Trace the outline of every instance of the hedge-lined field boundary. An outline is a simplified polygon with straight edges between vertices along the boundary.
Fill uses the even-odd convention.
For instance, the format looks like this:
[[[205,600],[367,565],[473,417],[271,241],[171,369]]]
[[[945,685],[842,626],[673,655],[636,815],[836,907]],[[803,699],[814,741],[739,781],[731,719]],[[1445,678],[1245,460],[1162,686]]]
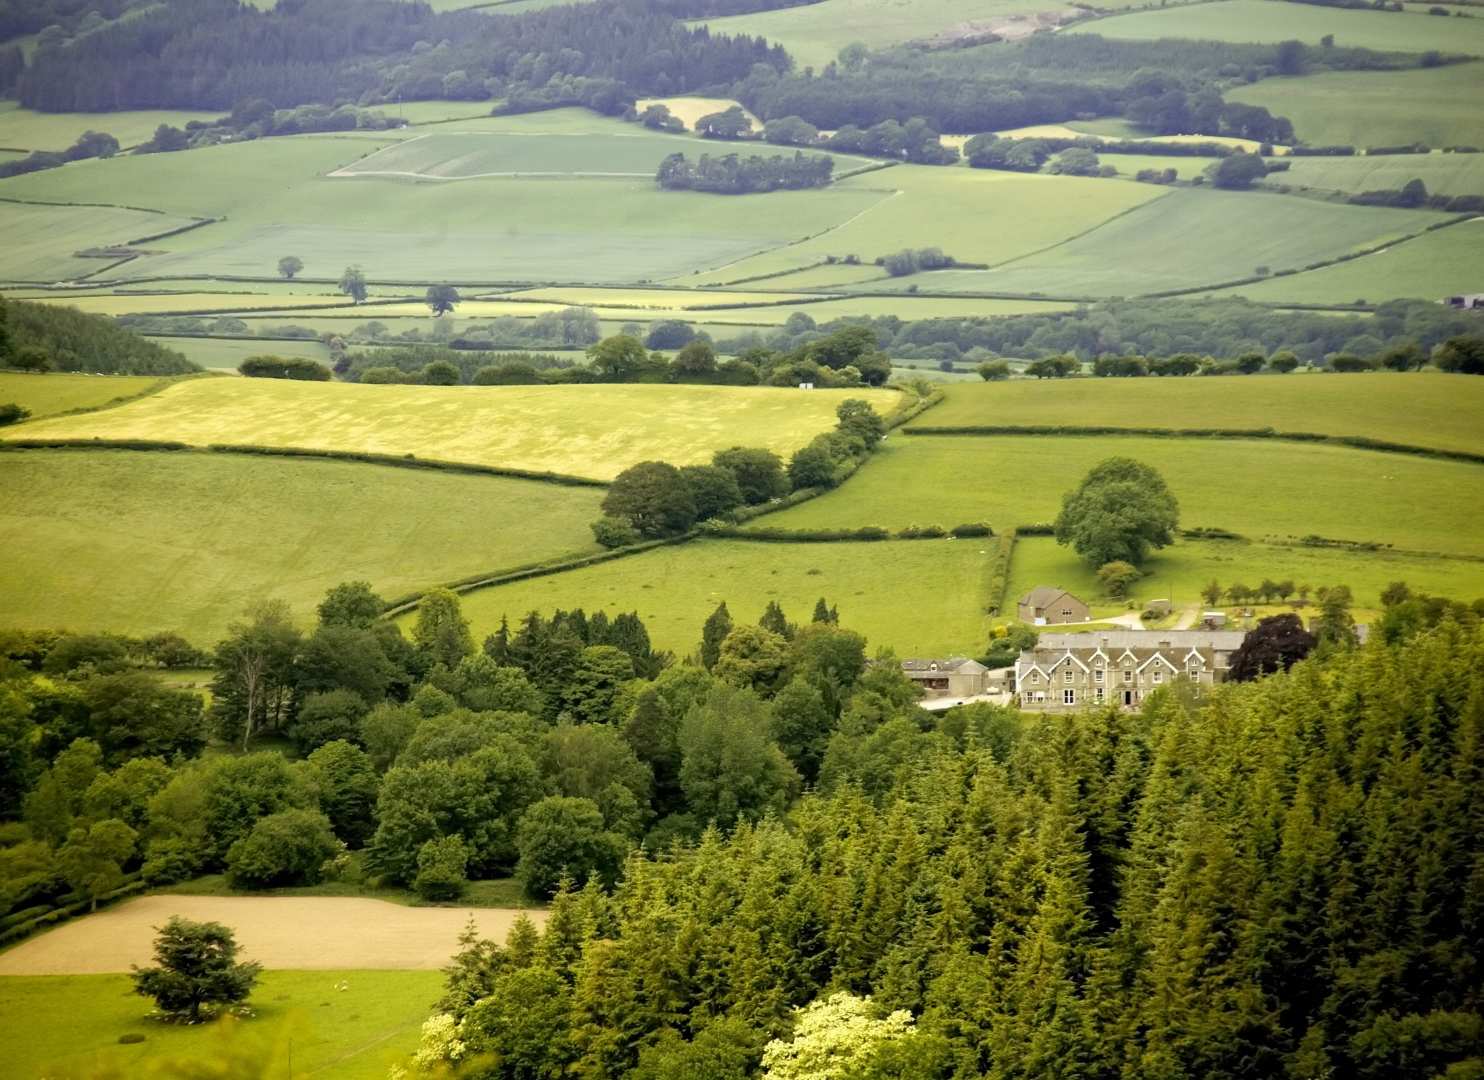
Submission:
[[[0,947],[7,946],[25,938],[38,931],[66,921],[79,915],[92,913],[93,905],[88,899],[52,908],[46,908],[42,914],[30,915],[37,908],[26,908],[6,918],[4,928],[0,930]],[[97,905],[100,909],[110,904],[146,890],[151,887],[135,873],[134,879],[117,889],[98,897]],[[23,919],[17,920],[20,915],[29,916]]]
[[[905,428],[905,434],[923,436],[1118,436],[1167,438],[1256,439],[1328,444],[1357,449],[1484,464],[1484,453],[1399,443],[1362,436],[1351,436],[1306,432],[1289,432],[1268,428],[1185,428],[1125,427],[1094,425],[987,425],[925,426]]]

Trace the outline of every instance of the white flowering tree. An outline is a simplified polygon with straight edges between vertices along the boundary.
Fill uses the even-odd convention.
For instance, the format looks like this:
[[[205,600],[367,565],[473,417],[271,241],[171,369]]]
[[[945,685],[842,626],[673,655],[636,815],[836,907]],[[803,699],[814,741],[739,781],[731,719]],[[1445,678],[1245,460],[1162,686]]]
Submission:
[[[796,1022],[792,1038],[772,1040],[764,1049],[762,1061],[764,1075],[771,1080],[838,1080],[851,1070],[865,1065],[883,1045],[909,1036],[913,1031],[913,1019],[908,1011],[900,1010],[880,1019],[872,1011],[870,1000],[844,992],[838,992],[796,1011]]]

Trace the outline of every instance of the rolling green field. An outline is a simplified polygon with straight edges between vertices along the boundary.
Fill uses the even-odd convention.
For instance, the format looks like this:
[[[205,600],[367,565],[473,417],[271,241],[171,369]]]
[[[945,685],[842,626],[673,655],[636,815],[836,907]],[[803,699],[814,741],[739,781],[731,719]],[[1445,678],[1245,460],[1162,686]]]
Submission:
[[[1484,194],[1484,154],[1431,153],[1425,154],[1370,155],[1355,157],[1290,157],[1288,170],[1271,178],[1275,183],[1349,192],[1399,189],[1414,178],[1423,180],[1429,193],[1452,195]]]
[[[1158,468],[1179,501],[1182,527],[1219,527],[1254,539],[1298,537],[1309,534],[1350,541],[1377,542],[1415,551],[1484,555],[1484,466],[1327,446],[1256,440],[1177,440],[1134,437],[977,437],[905,436],[891,439],[888,446],[841,489],[765,519],[767,527],[803,529],[879,525],[895,529],[913,524],[950,526],[967,521],[986,521],[997,528],[1054,520],[1063,498],[1095,464],[1109,457],[1130,457]]]
[[[62,151],[71,146],[81,134],[89,130],[105,132],[118,139],[121,147],[128,148],[150,139],[160,124],[183,127],[190,121],[216,119],[221,113],[205,111],[152,110],[99,113],[43,113],[23,108],[13,101],[0,101],[0,146],[29,151],[35,150]]]
[[[316,340],[290,341],[277,340],[261,341],[226,338],[151,336],[151,340],[182,353],[190,360],[207,369],[235,369],[248,357],[268,354],[287,357],[298,356],[329,363],[330,357],[328,348]]]
[[[1132,596],[1138,602],[1165,597],[1177,608],[1204,605],[1199,590],[1213,579],[1224,585],[1240,582],[1254,587],[1264,579],[1289,580],[1314,586],[1349,585],[1359,609],[1378,609],[1381,591],[1392,581],[1406,581],[1415,592],[1469,599],[1484,597],[1484,562],[1410,556],[1384,552],[1354,553],[1332,549],[1220,541],[1182,541],[1152,554],[1144,568],[1146,575],[1135,585]],[[1027,537],[1016,541],[1006,599],[1010,603],[1039,585],[1055,584],[1091,601],[1094,616],[1105,616],[1127,608],[1127,602],[1097,602],[1103,592],[1092,569],[1074,551],[1049,537]]]
[[[29,423],[23,430],[28,438],[153,438],[202,445],[219,442],[393,454],[610,479],[632,463],[656,458],[678,464],[708,461],[714,451],[741,444],[767,447],[786,455],[834,425],[836,405],[847,398],[865,398],[884,413],[898,404],[895,391],[825,390],[803,393],[792,389],[633,385],[490,387],[379,386],[339,383],[306,383],[266,379],[207,379],[189,381],[115,411]],[[472,569],[501,565],[486,559]]]
[[[1332,72],[1292,78],[1272,78],[1225,92],[1226,100],[1265,107],[1292,120],[1299,138],[1312,145],[1343,144],[1362,146],[1404,145],[1419,142],[1435,147],[1458,145],[1484,146],[1484,112],[1478,108],[1479,89],[1484,83],[1484,64],[1475,62],[1434,68],[1386,72]],[[1449,29],[1464,20],[1432,20]]]
[[[133,314],[186,314],[199,312],[212,313],[263,310],[283,310],[347,304],[347,297],[340,293],[319,293],[294,296],[199,292],[149,294],[134,292],[63,296],[45,295],[36,297],[37,302],[48,303],[75,308],[88,313],[114,316]]]
[[[1219,0],[1213,3],[1189,4],[1117,15],[1068,28],[1069,33],[1090,33],[1117,40],[1172,38],[1272,44],[1295,39],[1316,46],[1325,35],[1333,35],[1336,46],[1411,52],[1434,50],[1484,56],[1484,18],[1441,18],[1420,13],[1337,9],[1281,0]]]
[[[126,244],[136,239],[189,224],[188,218],[109,206],[59,206],[28,203],[0,202],[0,231],[6,238],[0,249],[0,279],[46,282],[79,278],[103,271],[115,260],[104,258],[78,258],[74,253],[84,249]],[[0,181],[0,196],[8,195],[7,181]]]
[[[1060,246],[999,266],[990,277],[1004,291],[1058,295],[1131,296],[1248,276],[1260,265],[1275,271],[1296,268],[1400,238],[1443,218],[1427,212],[1322,203],[1280,195],[1183,189],[1168,192],[1161,198]],[[1152,185],[1126,185],[1158,192]]]
[[[1352,303],[1359,300],[1375,303],[1400,296],[1433,300],[1467,290],[1480,278],[1480,253],[1484,240],[1484,221],[1477,218],[1456,226],[1434,231],[1365,256],[1320,269],[1217,290],[1209,295],[1242,296],[1258,301],[1308,303]]]
[[[866,543],[784,544],[707,540],[652,551],[583,569],[475,591],[464,595],[462,607],[478,639],[496,629],[503,615],[513,623],[529,611],[583,606],[590,614],[600,608],[611,613],[638,611],[656,646],[684,656],[696,650],[703,621],[724,600],[736,622],[755,622],[769,600],[777,600],[791,619],[806,620],[820,596],[839,607],[841,624],[866,636],[869,650],[883,645],[930,655],[979,648],[988,625],[981,601],[989,558],[981,541],[925,541]]]
[[[170,381],[152,376],[112,376],[54,373],[43,374],[0,372],[0,403],[14,403],[26,408],[34,419],[82,409],[96,408],[136,396]]]
[[[1092,426],[1190,428],[1272,428],[1281,431],[1361,436],[1410,445],[1478,452],[1484,448],[1484,380],[1460,375],[1380,372],[1354,375],[1261,375],[1221,379],[1219,385],[1208,379],[1071,379],[1048,382],[1032,380],[972,384],[950,390],[946,400],[909,424],[909,428],[1018,424],[1080,424]]]
[[[594,548],[587,524],[597,516],[602,490],[502,478],[421,471],[354,463],[208,454],[62,450],[10,452],[0,457],[0,540],[8,554],[0,574],[0,620],[7,627],[50,627],[142,633],[174,629],[205,648],[251,603],[261,599],[283,599],[305,620],[328,588],[347,579],[367,580],[387,598],[479,573]]]
[[[420,1026],[440,992],[442,975],[434,971],[265,971],[251,1000],[253,1019],[224,1027],[167,1025],[146,1019],[151,1003],[133,994],[128,974],[0,977],[0,1040],[6,1045],[6,1075],[21,1080],[83,1072],[87,1075],[137,1075],[139,1070],[177,1055],[211,1061],[218,1068],[229,1068],[237,1052],[259,1062],[273,1061],[267,1072],[240,1063],[254,1075],[287,1077],[285,1055],[291,1048],[293,1075],[333,1077],[337,1080],[384,1080],[391,1066],[405,1059],[417,1046]],[[116,1041],[122,1034],[142,1034],[144,1042],[122,1046]]]

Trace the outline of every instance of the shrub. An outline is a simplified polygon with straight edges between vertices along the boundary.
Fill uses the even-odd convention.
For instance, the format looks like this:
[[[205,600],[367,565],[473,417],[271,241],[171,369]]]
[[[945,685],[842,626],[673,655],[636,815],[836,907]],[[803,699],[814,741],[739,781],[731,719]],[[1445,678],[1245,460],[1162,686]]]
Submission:
[[[595,520],[590,526],[596,542],[607,548],[618,548],[628,546],[639,542],[641,538],[639,533],[624,520],[609,515]]]
[[[420,848],[417,855],[417,873],[413,883],[414,890],[424,899],[434,901],[456,900],[463,895],[467,882],[468,849],[459,835],[452,835],[426,841]]]
[[[305,697],[290,731],[291,736],[299,752],[306,755],[329,741],[342,740],[359,745],[361,736],[361,724],[369,708],[359,695],[347,689],[337,689],[325,692],[310,694]]]
[[[239,366],[239,371],[243,376],[311,381],[328,381],[333,377],[330,368],[316,361],[301,357],[283,357],[264,355],[246,358]]]
[[[965,523],[953,527],[950,531],[951,535],[957,538],[987,537],[993,535],[993,531],[988,523]]]
[[[5,426],[19,422],[31,415],[28,409],[14,403],[0,404],[0,426]]]
[[[304,809],[291,809],[267,816],[258,821],[247,836],[233,843],[226,855],[228,879],[234,887],[261,888],[297,884],[310,884],[318,882],[322,866],[340,850],[329,821],[321,812]]]

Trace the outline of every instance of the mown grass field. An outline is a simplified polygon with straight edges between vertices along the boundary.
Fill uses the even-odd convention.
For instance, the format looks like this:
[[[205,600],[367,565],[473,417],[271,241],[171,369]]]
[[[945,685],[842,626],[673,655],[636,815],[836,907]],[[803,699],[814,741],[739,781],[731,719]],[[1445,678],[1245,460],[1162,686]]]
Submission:
[[[1178,440],[1136,437],[959,437],[906,435],[890,438],[888,447],[839,490],[767,518],[765,526],[802,529],[878,525],[896,529],[912,524],[949,526],[968,521],[987,521],[996,528],[1054,520],[1063,498],[1093,466],[1109,457],[1130,457],[1157,468],[1179,501],[1182,527],[1220,527],[1254,539],[1298,537],[1311,534],[1350,541],[1375,542],[1418,551],[1484,555],[1484,466],[1336,447],[1260,440]]]
[[[500,478],[421,471],[355,463],[190,453],[47,450],[0,454],[0,542],[8,553],[0,572],[0,621],[7,627],[46,627],[146,633],[173,629],[206,648],[251,602],[283,598],[306,621],[327,588],[345,580],[367,580],[387,598],[487,571],[593,548],[588,523],[597,516],[602,490]]]
[[[1333,35],[1337,46],[1408,52],[1438,51],[1484,56],[1484,18],[1442,18],[1411,11],[1401,12],[1335,9],[1281,0],[1218,0],[1214,3],[1192,4],[1118,15],[1074,26],[1066,32],[1095,34],[1114,40],[1173,38],[1271,44],[1294,39],[1316,46],[1325,35]]]
[[[150,338],[163,346],[180,352],[199,365],[208,369],[235,369],[249,356],[270,355],[289,357],[297,356],[330,363],[329,349],[317,340],[288,341],[282,340],[266,340],[258,341],[243,339],[195,337],[171,337],[160,336]]]
[[[204,292],[147,294],[122,292],[90,295],[38,296],[35,301],[74,308],[88,313],[113,316],[135,314],[182,314],[308,308],[347,304],[347,297],[340,293],[303,294],[294,296]]]
[[[13,403],[28,409],[33,419],[69,412],[73,410],[97,408],[136,396],[170,381],[152,376],[112,376],[54,373],[40,374],[0,372],[0,404]]]
[[[183,383],[117,410],[30,423],[23,430],[27,438],[153,438],[202,445],[219,442],[394,454],[609,479],[637,461],[659,459],[678,464],[708,461],[714,451],[736,445],[763,446],[786,455],[835,424],[835,407],[848,397],[865,398],[884,413],[900,400],[896,392],[680,386],[608,385],[500,387],[424,387],[292,382],[266,379],[204,379]],[[502,565],[496,560],[479,562],[472,569]]]
[[[1384,552],[1355,553],[1333,549],[1220,541],[1182,541],[1152,554],[1131,594],[1138,603],[1157,598],[1169,599],[1176,608],[1205,606],[1199,591],[1213,579],[1226,586],[1238,582],[1252,587],[1267,579],[1320,586],[1349,585],[1358,609],[1379,609],[1381,591],[1392,581],[1406,581],[1413,591],[1468,600],[1484,596],[1484,562],[1410,556]],[[1016,541],[1006,598],[1007,605],[1039,585],[1054,584],[1088,600],[1096,617],[1128,610],[1127,603],[1105,599],[1094,570],[1071,549],[1057,544],[1052,537],[1026,537]],[[1002,605],[1002,612],[1013,614],[1013,607]]]
[[[681,657],[696,651],[703,621],[724,600],[736,622],[756,622],[769,600],[777,600],[791,620],[807,620],[820,596],[839,607],[841,624],[866,636],[869,650],[883,645],[932,655],[981,648],[988,625],[982,602],[989,549],[981,540],[819,544],[784,544],[705,540],[653,551],[583,569],[470,592],[463,597],[463,610],[479,640],[507,616],[513,624],[527,612],[582,607],[589,611],[638,611],[657,647],[673,650]]]
[[[963,262],[997,263],[1023,256],[1069,239],[1161,195],[1161,189],[1148,185],[980,170],[901,165],[843,180],[829,189],[833,194],[858,193],[873,199],[866,209],[839,226],[814,237],[689,279],[694,285],[727,282],[748,276],[810,266],[829,257],[856,256],[865,263],[902,249],[936,246]]]
[[[948,392],[947,400],[911,421],[909,428],[1017,424],[1080,424],[1092,426],[1185,428],[1263,428],[1365,437],[1418,446],[1479,452],[1484,448],[1484,380],[1458,374],[1380,372],[1354,375],[1260,375],[1214,379],[1112,379],[1022,380],[964,385]]]
[[[1179,189],[1062,245],[1000,266],[990,278],[999,290],[1056,295],[1130,296],[1250,276],[1259,265],[1275,271],[1294,269],[1393,240],[1418,231],[1443,217],[1429,212],[1331,204],[1273,194]],[[1152,185],[1129,185],[1143,190],[1160,191]],[[1088,184],[1109,184],[1104,180],[1088,180]]]
[[[434,971],[269,971],[264,972],[250,1003],[253,1018],[220,1026],[176,1026],[147,1019],[151,1002],[134,994],[128,974],[0,977],[0,1039],[6,1047],[6,1075],[20,1080],[63,1075],[137,1075],[174,1057],[190,1057],[226,1069],[241,1054],[244,1074],[273,1078],[288,1077],[290,1054],[294,1076],[318,1075],[343,1080],[384,1080],[391,1066],[404,1060],[417,1046],[419,1030],[441,991],[441,974]],[[122,1035],[142,1035],[144,1041],[130,1045],[117,1044]]]
[[[1398,296],[1435,300],[1462,291],[1469,291],[1480,278],[1480,251],[1484,244],[1484,220],[1477,219],[1426,234],[1365,256],[1319,269],[1218,290],[1210,295],[1235,295],[1261,301],[1330,304],[1347,304],[1362,300],[1375,304]]]
[[[1276,183],[1350,192],[1400,189],[1412,179],[1422,179],[1430,193],[1452,195],[1484,194],[1484,154],[1431,153],[1425,154],[1370,155],[1355,157],[1291,157],[1288,171],[1270,177]],[[1484,17],[1476,20],[1484,25]]]
[[[119,140],[121,147],[128,148],[150,139],[161,123],[183,128],[188,121],[216,119],[221,114],[207,111],[154,110],[99,113],[43,113],[20,107],[15,101],[0,101],[0,146],[24,150],[62,151],[71,146],[82,133],[91,130],[109,133]]]
[[[49,282],[79,278],[106,269],[114,259],[77,258],[75,253],[85,249],[125,244],[133,240],[189,224],[186,217],[107,206],[60,206],[0,201],[0,232],[6,239],[0,247],[0,280]],[[0,196],[9,195],[8,181],[0,181]]]
[[[1225,92],[1228,101],[1263,106],[1292,120],[1299,138],[1313,145],[1344,144],[1363,146],[1403,145],[1421,142],[1434,147],[1457,145],[1484,146],[1484,111],[1478,108],[1479,89],[1484,83],[1484,63],[1473,62],[1442,67],[1391,72],[1336,72],[1289,78],[1272,78]],[[1434,18],[1435,23],[1450,29],[1466,21]],[[1484,18],[1472,21],[1484,26]]]
[[[542,301],[563,306],[580,306],[596,308],[624,307],[670,309],[710,308],[741,305],[782,303],[791,300],[812,300],[810,294],[784,291],[713,290],[693,291],[674,289],[613,288],[609,289],[570,287],[521,290],[503,295],[517,301]]]

